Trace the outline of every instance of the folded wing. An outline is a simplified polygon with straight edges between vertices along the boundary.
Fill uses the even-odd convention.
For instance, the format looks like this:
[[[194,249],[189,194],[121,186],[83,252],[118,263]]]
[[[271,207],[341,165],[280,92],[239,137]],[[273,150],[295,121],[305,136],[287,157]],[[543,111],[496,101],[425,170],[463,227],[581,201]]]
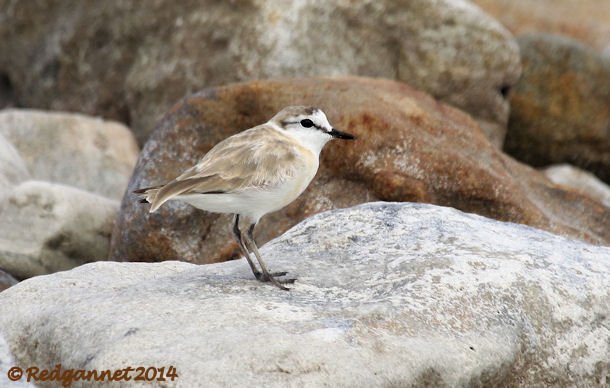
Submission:
[[[174,180],[161,187],[152,188],[155,192],[146,192],[152,205],[150,211],[155,211],[165,202],[180,195],[195,194],[220,194],[233,193],[254,188],[263,189],[277,185],[294,176],[305,163],[298,145],[293,142],[290,138],[274,129],[263,125],[248,130],[224,140],[211,149],[200,162]]]

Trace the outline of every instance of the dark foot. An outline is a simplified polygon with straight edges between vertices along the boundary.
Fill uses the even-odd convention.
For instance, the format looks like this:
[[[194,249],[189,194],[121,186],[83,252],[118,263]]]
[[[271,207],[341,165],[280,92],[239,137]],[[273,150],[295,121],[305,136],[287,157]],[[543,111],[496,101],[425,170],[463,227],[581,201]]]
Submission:
[[[255,274],[256,279],[261,282],[270,282],[280,289],[285,290],[291,290],[288,288],[281,285],[284,284],[292,284],[297,280],[292,278],[288,279],[275,279],[278,277],[285,276],[288,272],[275,272],[267,275],[259,272]]]
[[[275,280],[281,284],[294,284],[297,279],[295,278],[289,278],[285,279],[277,279]]]
[[[264,282],[268,282],[269,280],[262,272],[256,271],[254,274],[257,280]],[[275,278],[281,277],[287,275],[288,272],[284,271],[280,272],[272,272],[268,275],[270,275]],[[294,282],[294,281],[295,280],[291,281]]]

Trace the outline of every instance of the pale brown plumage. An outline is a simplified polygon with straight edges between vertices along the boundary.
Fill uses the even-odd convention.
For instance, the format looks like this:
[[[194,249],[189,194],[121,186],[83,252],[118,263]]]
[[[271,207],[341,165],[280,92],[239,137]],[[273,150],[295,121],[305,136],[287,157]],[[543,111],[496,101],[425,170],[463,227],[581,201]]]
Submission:
[[[307,162],[306,157],[315,158],[311,151],[295,143],[293,139],[274,128],[264,124],[250,129],[223,140],[208,152],[199,163],[186,171],[174,180],[164,185],[138,190],[137,194],[145,194],[148,201],[152,204],[150,211],[154,211],[167,201],[179,195],[211,193],[232,193],[253,188],[262,189],[279,185],[288,178],[293,177]]]

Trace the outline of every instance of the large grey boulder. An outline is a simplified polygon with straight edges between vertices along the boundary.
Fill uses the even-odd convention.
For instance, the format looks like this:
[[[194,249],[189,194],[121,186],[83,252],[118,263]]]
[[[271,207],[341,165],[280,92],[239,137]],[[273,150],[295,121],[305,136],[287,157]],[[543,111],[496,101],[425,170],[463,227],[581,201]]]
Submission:
[[[81,264],[95,260],[106,260],[112,228],[119,206],[118,202],[95,194],[68,186],[40,181],[26,181],[15,188],[7,199],[0,216],[0,267],[16,277],[23,278],[69,269]]]
[[[77,114],[9,109],[0,112],[0,132],[16,149],[20,156],[25,162],[29,174],[35,179],[65,184],[115,199],[121,199],[136,162],[139,151],[135,138],[129,129],[122,124]],[[0,156],[0,170],[2,162],[3,156]]]
[[[186,93],[231,82],[270,78],[356,74],[404,81],[464,110],[478,118],[495,144],[501,144],[508,116],[506,93],[518,79],[520,68],[518,48],[509,32],[495,20],[466,0],[315,0],[295,1],[273,0],[243,0],[235,2],[208,0],[194,2],[162,0],[143,6],[121,0],[108,0],[101,2],[5,2],[0,5],[0,71],[12,84],[21,104],[39,108],[79,111],[129,122],[142,145],[163,112]]]
[[[0,294],[0,335],[4,335],[20,365],[44,365],[83,369],[116,369],[131,366],[174,366],[179,377],[173,382],[154,382],[160,386],[196,386],[204,381],[207,386],[397,386],[422,385],[476,386],[521,385],[589,386],[605,384],[610,347],[609,317],[610,305],[610,248],[593,246],[520,225],[504,223],[442,207],[403,203],[374,203],[323,213],[307,219],[261,250],[272,270],[287,270],[298,279],[289,293],[254,280],[244,260],[201,266],[182,262],[144,263],[99,262],[52,275],[28,279]]]

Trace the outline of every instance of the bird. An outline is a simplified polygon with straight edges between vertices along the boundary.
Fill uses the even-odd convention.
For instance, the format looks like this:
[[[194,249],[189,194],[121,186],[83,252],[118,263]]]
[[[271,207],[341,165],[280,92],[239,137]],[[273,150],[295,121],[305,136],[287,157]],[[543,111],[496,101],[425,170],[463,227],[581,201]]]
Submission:
[[[288,272],[271,273],[262,258],[254,238],[254,229],[259,221],[265,214],[279,210],[292,202],[303,193],[315,176],[319,166],[319,155],[326,143],[333,139],[354,140],[355,136],[332,127],[326,115],[320,108],[309,106],[287,106],[265,123],[243,131],[227,138],[217,144],[201,158],[199,162],[171,181],[157,186],[141,188],[134,191],[142,203],[150,203],[150,213],[154,212],[167,201],[181,201],[194,207],[208,212],[233,214],[232,234],[257,280],[270,283],[283,290],[290,290],[285,284],[294,283],[295,279],[279,279]],[[248,221],[249,225],[245,233],[240,227],[240,219]],[[260,272],[251,258],[252,251],[260,266]]]

